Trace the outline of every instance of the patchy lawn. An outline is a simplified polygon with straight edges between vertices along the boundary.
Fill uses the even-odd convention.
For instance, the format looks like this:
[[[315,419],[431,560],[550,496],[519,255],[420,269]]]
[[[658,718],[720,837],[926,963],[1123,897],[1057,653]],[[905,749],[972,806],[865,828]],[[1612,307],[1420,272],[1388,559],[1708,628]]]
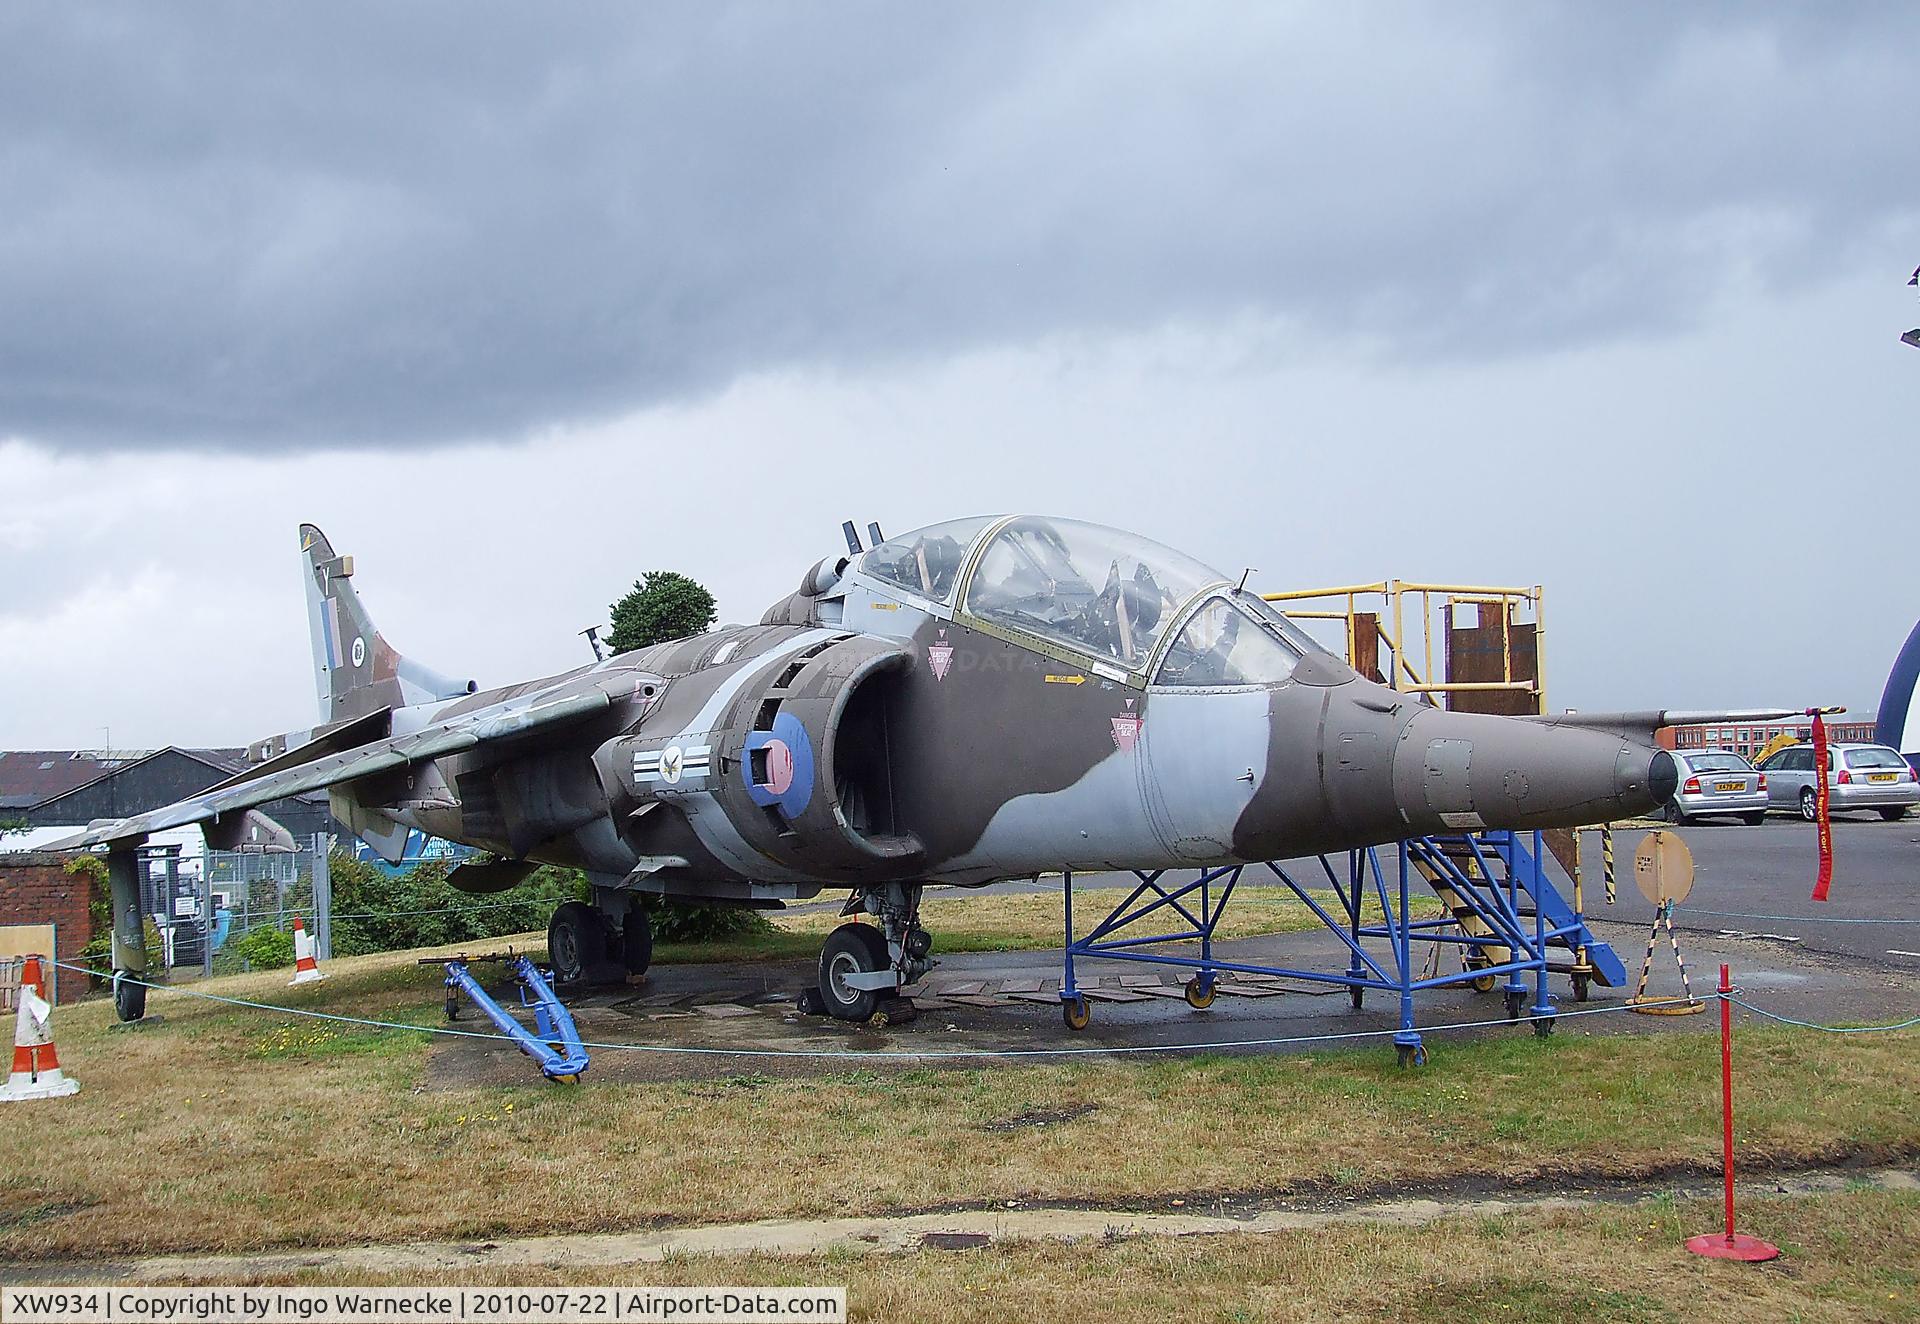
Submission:
[[[479,1268],[387,1278],[396,1285],[708,1284],[845,1286],[853,1320],[939,1320],[1070,1319],[1095,1324],[1152,1319],[1216,1321],[1391,1320],[1422,1324],[1491,1320],[1555,1324],[1570,1320],[1664,1323],[1708,1319],[1887,1324],[1920,1316],[1920,1197],[1865,1189],[1845,1194],[1748,1200],[1742,1207],[1748,1227],[1781,1243],[1785,1258],[1761,1266],[1698,1259],[1681,1249],[1686,1236],[1717,1226],[1717,1203],[1671,1201],[1448,1220],[1416,1227],[1366,1222],[1294,1232],[997,1246],[958,1252],[770,1257],[686,1257],[620,1270],[598,1265],[578,1271]],[[335,1269],[241,1278],[239,1282],[382,1286],[382,1275]]]
[[[1137,1058],[1009,1067],[849,1071],[824,1077],[641,1084],[527,1085],[423,1091],[426,1037],[210,1004],[161,992],[149,1004],[163,1019],[142,1029],[115,1029],[104,1001],[60,1009],[55,1020],[63,1062],[84,1084],[76,1098],[8,1107],[0,1155],[0,1256],[47,1257],[620,1229],[659,1223],[884,1212],[1009,1200],[1157,1206],[1176,1197],[1314,1189],[1369,1191],[1475,1175],[1500,1184],[1713,1169],[1719,1148],[1717,1043],[1707,1035],[1500,1037],[1450,1042],[1425,1071],[1400,1072],[1378,1048],[1270,1056]],[[1738,1041],[1742,1154],[1750,1172],[1768,1165],[1920,1153],[1920,1034],[1841,1037],[1744,1027]],[[439,1024],[440,981],[405,953],[334,960],[327,982],[288,989],[285,971],[230,977],[195,986],[236,997],[420,1025]],[[1040,1111],[1067,1117],[1045,1128],[1004,1124]]]

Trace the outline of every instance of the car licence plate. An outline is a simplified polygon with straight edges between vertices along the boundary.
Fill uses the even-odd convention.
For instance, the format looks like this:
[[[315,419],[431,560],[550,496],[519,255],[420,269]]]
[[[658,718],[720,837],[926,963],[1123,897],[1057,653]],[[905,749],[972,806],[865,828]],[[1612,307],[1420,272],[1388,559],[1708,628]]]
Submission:
[[[1887,772],[1889,773],[1874,773],[1869,775],[1869,781],[1879,783],[1896,781],[1898,773]]]
[[[1726,781],[1715,783],[1715,792],[1739,792],[1745,790],[1745,783],[1738,781]]]

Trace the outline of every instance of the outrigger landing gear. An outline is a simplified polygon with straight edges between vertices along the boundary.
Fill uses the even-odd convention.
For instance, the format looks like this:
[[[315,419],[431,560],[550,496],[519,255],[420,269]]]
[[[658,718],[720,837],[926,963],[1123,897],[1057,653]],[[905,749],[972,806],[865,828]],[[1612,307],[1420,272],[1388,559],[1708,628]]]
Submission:
[[[899,989],[914,983],[930,969],[931,935],[917,922],[923,886],[917,883],[890,883],[854,892],[842,913],[848,915],[864,912],[878,918],[879,926],[856,920],[838,927],[822,947],[816,992],[824,1011],[838,1019],[853,1021],[867,1020],[890,1001],[899,1010],[910,1010],[911,1004],[898,997]]]

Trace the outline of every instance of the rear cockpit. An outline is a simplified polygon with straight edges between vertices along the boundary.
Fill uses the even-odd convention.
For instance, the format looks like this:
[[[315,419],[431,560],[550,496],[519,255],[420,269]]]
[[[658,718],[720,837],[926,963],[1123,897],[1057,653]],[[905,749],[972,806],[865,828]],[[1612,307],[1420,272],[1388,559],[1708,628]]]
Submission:
[[[887,596],[1016,642],[1039,644],[1040,651],[1072,656],[1111,678],[1184,687],[1268,685],[1287,680],[1299,658],[1317,646],[1256,596],[1234,591],[1225,576],[1178,551],[1131,533],[1077,520],[1025,515],[949,521],[889,539],[862,555],[850,568]]]

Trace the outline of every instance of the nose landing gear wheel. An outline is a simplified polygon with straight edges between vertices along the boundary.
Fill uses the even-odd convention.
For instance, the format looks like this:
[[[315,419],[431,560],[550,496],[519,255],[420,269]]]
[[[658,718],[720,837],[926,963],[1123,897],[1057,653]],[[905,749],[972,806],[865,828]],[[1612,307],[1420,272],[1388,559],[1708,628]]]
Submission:
[[[1191,1007],[1197,1010],[1207,1009],[1213,1004],[1216,995],[1215,982],[1210,979],[1203,980],[1201,976],[1196,975],[1189,980],[1184,988],[1184,997]]]
[[[1084,1030],[1090,1022],[1090,1005],[1084,996],[1078,994],[1062,1001],[1063,1020],[1068,1029],[1076,1032]]]
[[[849,975],[871,973],[887,969],[890,963],[885,939],[875,927],[861,922],[853,922],[841,926],[830,935],[822,949],[819,966],[818,991],[827,1012],[836,1018],[851,1021],[865,1021],[873,1015],[879,1004],[879,990],[856,988],[845,982]]]

